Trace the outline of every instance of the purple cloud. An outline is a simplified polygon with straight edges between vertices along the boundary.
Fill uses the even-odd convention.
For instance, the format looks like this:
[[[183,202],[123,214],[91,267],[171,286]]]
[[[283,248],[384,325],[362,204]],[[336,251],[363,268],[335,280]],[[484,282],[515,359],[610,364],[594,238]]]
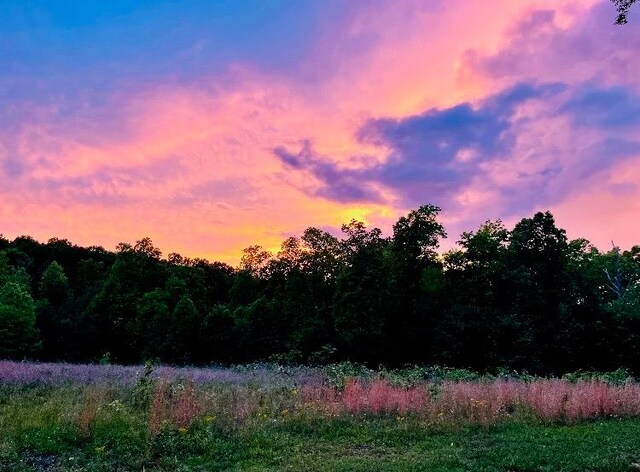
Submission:
[[[513,144],[514,136],[510,133],[512,116],[518,106],[532,99],[541,99],[562,93],[563,86],[556,84],[540,86],[520,84],[486,100],[476,108],[467,102],[450,108],[429,110],[422,114],[401,119],[373,119],[366,123],[358,132],[357,136],[360,142],[390,148],[391,152],[386,162],[370,167],[355,169],[341,169],[336,164],[314,152],[309,142],[305,140],[300,151],[293,153],[280,146],[274,150],[275,155],[288,167],[293,170],[311,172],[322,184],[321,188],[313,190],[313,194],[337,201],[380,201],[381,194],[372,189],[380,185],[393,190],[402,196],[410,206],[428,201],[438,203],[445,201],[473,179],[480,169],[482,163],[508,150]]]
[[[407,208],[429,202],[451,210],[460,210],[464,204],[459,201],[459,195],[471,187],[486,193],[498,192],[499,202],[493,201],[490,211],[506,216],[528,212],[537,207],[555,204],[584,185],[591,179],[621,162],[640,153],[640,141],[625,132],[640,121],[640,97],[626,87],[600,87],[592,83],[573,86],[555,83],[542,85],[518,84],[475,105],[467,103],[444,109],[431,109],[421,114],[400,119],[383,118],[370,120],[356,134],[360,142],[390,149],[388,159],[383,163],[356,169],[345,169],[315,152],[307,140],[298,152],[291,152],[283,147],[275,148],[274,153],[291,171],[311,173],[321,186],[306,190],[311,194],[339,202],[352,201],[381,202],[382,196],[378,189],[389,189]],[[561,126],[570,126],[571,138]]]
[[[327,160],[314,151],[309,140],[304,140],[299,152],[292,152],[281,146],[276,147],[273,152],[287,167],[299,171],[308,171],[323,184],[318,188],[304,188],[303,191],[312,196],[317,196],[340,202],[380,202],[382,198],[375,188],[371,187],[371,182],[366,180],[359,170],[344,170],[337,167],[334,163]]]
[[[473,76],[482,75],[493,80],[510,83],[535,80],[541,82],[558,81],[569,84],[577,84],[591,81],[602,86],[623,86],[637,89],[639,84],[637,79],[640,75],[640,63],[637,52],[640,48],[640,29],[634,26],[626,27],[614,27],[611,23],[611,5],[607,0],[595,4],[586,14],[578,18],[568,27],[558,24],[555,11],[543,10],[533,12],[516,26],[508,35],[508,45],[494,54],[486,55],[474,50],[467,51],[463,59],[463,68]]]
[[[578,89],[574,95],[562,106],[561,111],[570,113],[574,116],[574,121],[578,126],[597,127],[604,129],[611,129],[635,126],[640,122],[640,101],[634,93],[627,88],[619,86],[607,88],[600,88],[594,85],[587,85]]]

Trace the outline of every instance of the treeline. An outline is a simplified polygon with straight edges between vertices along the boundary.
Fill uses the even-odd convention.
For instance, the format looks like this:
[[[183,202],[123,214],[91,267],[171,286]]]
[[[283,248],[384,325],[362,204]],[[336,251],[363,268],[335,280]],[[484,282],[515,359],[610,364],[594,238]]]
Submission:
[[[315,363],[351,360],[373,365],[436,364],[485,370],[501,367],[545,374],[587,369],[608,370],[623,367],[640,374],[640,245],[624,252],[616,247],[602,253],[583,239],[569,240],[547,211],[522,220],[510,231],[499,221],[488,221],[475,231],[462,233],[457,248],[441,255],[435,252],[446,231],[438,221],[439,208],[427,204],[397,220],[390,238],[356,220],[342,226],[342,239],[316,228],[309,228],[299,237],[287,238],[275,256],[255,245],[245,250],[239,267],[169,254],[166,259],[147,237],[133,245],[120,243],[114,253],[99,247],[78,247],[65,240],[53,239],[44,245],[25,235],[12,241],[0,237],[0,358],[132,363],[148,360],[174,364],[238,363],[260,360]]]

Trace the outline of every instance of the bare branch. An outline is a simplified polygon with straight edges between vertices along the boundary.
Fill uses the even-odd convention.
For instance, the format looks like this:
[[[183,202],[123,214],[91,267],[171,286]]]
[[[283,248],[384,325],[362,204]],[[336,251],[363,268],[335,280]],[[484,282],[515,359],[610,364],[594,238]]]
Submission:
[[[637,0],[611,0],[614,4],[618,13],[618,16],[615,22],[618,25],[622,25],[628,23],[628,17],[629,11],[631,7]]]

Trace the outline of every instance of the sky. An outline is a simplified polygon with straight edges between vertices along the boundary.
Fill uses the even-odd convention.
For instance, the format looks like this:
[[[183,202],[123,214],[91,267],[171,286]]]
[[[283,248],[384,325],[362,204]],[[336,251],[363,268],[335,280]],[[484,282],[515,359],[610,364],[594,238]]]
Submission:
[[[215,0],[173,1],[115,0],[111,2],[11,0],[0,2],[0,233],[9,238],[27,234],[43,242],[53,237],[112,249],[119,243],[150,237],[163,251],[237,264],[243,248],[257,244],[276,251],[283,240],[313,226],[335,232],[354,217],[389,234],[396,219],[423,204],[438,204],[449,237],[442,247],[451,247],[462,232],[475,229],[486,220],[501,218],[508,226],[539,211],[551,211],[571,238],[584,237],[605,251],[614,243],[624,248],[640,243],[640,36],[640,9],[631,11],[628,25],[614,26],[616,14],[610,0],[477,0],[463,1],[425,0]]]

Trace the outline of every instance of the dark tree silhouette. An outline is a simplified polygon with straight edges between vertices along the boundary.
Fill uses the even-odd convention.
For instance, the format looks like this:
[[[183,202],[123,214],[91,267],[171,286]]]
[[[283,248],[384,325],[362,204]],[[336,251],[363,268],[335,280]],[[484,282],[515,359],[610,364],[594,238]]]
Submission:
[[[557,374],[578,369],[612,370],[622,366],[640,374],[640,246],[600,252],[583,239],[570,240],[548,212],[521,219],[511,230],[498,220],[485,222],[477,230],[461,234],[457,248],[439,255],[438,242],[447,235],[439,219],[440,208],[426,204],[399,218],[390,237],[355,220],[343,226],[341,239],[317,228],[308,228],[300,237],[288,237],[275,255],[256,245],[245,250],[239,268],[171,253],[165,258],[149,237],[132,244],[120,243],[114,253],[99,247],[80,248],[66,240],[52,239],[44,245],[25,235],[11,241],[0,236],[0,357],[92,362],[102,358],[127,364],[150,360],[173,364],[237,363],[267,360],[319,363],[338,360],[360,361],[371,365],[439,364],[490,371],[502,367],[544,374]]]

